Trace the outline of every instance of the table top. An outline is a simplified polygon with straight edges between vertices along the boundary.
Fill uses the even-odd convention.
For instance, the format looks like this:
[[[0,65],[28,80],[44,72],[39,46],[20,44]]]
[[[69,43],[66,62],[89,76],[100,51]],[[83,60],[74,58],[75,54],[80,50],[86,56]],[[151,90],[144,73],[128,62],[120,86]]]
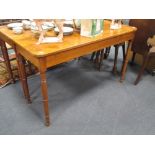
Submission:
[[[73,34],[68,36],[64,36],[63,41],[64,42],[54,43],[43,44],[37,45],[36,42],[37,44],[37,40],[33,35],[33,33],[29,30],[25,30],[23,34],[18,35],[13,33],[14,32],[6,27],[8,26],[1,26],[0,29],[0,37],[5,37],[21,47],[31,54],[36,57],[42,57],[54,54],[58,52],[60,52],[78,47],[86,45],[110,38],[115,37],[136,31],[136,28],[134,27],[129,26],[125,25],[122,25],[122,28],[117,30],[111,30],[110,27],[110,22],[105,20],[104,21],[104,28],[103,33],[91,38],[89,37],[85,37],[81,36],[78,32],[74,32]],[[50,31],[46,34],[49,36],[55,36],[55,34],[52,30],[50,33]]]

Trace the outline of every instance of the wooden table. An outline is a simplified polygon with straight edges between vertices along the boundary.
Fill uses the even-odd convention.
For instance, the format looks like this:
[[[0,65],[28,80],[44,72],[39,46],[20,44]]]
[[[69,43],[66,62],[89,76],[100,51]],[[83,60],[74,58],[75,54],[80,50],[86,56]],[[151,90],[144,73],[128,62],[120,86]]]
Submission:
[[[25,59],[29,60],[33,64],[37,67],[40,73],[41,83],[41,87],[43,100],[45,123],[49,127],[50,123],[48,104],[48,93],[46,76],[46,72],[47,68],[73,59],[90,53],[104,48],[109,46],[128,41],[128,46],[125,60],[122,67],[121,81],[125,80],[125,74],[128,62],[129,52],[131,48],[132,41],[133,41],[136,30],[136,28],[123,25],[121,29],[117,30],[110,30],[110,22],[104,20],[104,32],[97,36],[92,38],[84,37],[80,36],[80,34],[76,32],[69,36],[65,36],[62,43],[58,43],[44,44],[38,45],[36,44],[37,40],[33,35],[31,31],[26,31],[20,35],[15,34],[5,26],[0,27],[0,42],[2,43],[6,42],[14,48],[17,55],[17,59],[19,71],[20,78],[25,97],[30,103],[31,101],[27,81],[24,63]],[[49,35],[54,36],[53,32],[49,32],[48,36]]]

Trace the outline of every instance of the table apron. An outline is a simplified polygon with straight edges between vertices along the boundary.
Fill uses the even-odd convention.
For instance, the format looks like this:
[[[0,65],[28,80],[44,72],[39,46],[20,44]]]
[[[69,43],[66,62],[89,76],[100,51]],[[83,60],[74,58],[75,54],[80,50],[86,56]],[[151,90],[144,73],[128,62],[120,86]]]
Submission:
[[[93,52],[110,46],[124,42],[129,40],[133,40],[135,33],[135,31],[133,31],[133,32],[106,39],[98,41],[85,45],[84,45],[67,50],[53,54],[47,56],[39,57],[36,56],[31,54],[31,53],[27,51],[22,47],[18,45],[10,39],[8,38],[4,35],[0,33],[0,38],[9,44],[13,47],[16,46],[16,48],[21,55],[28,60],[37,67],[39,68],[40,66],[40,59],[44,59],[46,62],[46,68],[51,67],[61,63],[66,62],[75,58],[77,58],[81,56],[89,54]]]
[[[46,64],[47,68],[61,63],[66,62],[73,59],[84,55],[89,54],[93,52],[110,46],[124,42],[129,40],[133,40],[134,36],[134,33],[130,33],[125,35],[124,35],[110,38],[86,45],[75,48],[61,52],[51,55],[47,56],[46,59]]]

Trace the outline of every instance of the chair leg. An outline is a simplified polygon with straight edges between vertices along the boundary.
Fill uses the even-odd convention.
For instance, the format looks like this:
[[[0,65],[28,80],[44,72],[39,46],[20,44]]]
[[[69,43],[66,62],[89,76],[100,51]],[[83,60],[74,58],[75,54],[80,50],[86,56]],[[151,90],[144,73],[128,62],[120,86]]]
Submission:
[[[116,74],[117,70],[117,62],[118,52],[119,46],[117,44],[115,47],[115,56],[113,69],[113,73]]]
[[[27,63],[30,75],[32,75],[34,73],[32,67],[32,65],[28,60]]]
[[[98,64],[99,63],[99,59],[100,51],[99,49],[96,53],[95,63]]]
[[[131,63],[132,66],[134,63],[135,58],[136,54],[137,53],[133,52]]]
[[[78,62],[79,62],[82,57],[83,56],[77,58]]]
[[[143,75],[145,67],[146,67],[148,62],[149,56],[148,55],[144,58],[142,66],[135,81],[134,84],[135,85],[137,85],[138,84],[140,80],[142,75]]]
[[[104,50],[103,48],[100,52],[100,56],[99,65],[99,71],[100,71],[103,59],[104,59]]]
[[[91,56],[91,59],[90,59],[92,62],[95,56],[96,52],[93,52]]]
[[[125,42],[122,46],[123,56],[123,61],[125,61]]]
[[[104,54],[104,59],[107,59],[109,55],[111,47],[107,47]]]
[[[152,76],[155,76],[155,70],[153,68],[152,72]]]

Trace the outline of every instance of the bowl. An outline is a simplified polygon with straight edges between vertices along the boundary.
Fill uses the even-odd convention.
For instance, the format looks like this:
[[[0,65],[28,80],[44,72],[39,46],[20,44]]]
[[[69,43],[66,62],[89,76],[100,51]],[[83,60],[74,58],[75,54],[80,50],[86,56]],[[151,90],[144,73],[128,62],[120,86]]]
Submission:
[[[23,20],[22,19],[23,27],[25,30],[29,30],[31,27],[31,22],[27,20]]]
[[[63,27],[63,35],[71,35],[73,32],[73,28],[69,27]],[[54,28],[55,33],[58,34],[59,32],[59,30],[57,26],[56,28]]]
[[[42,27],[43,29],[52,30],[54,27],[54,23],[52,22],[43,22]]]
[[[15,34],[19,34],[23,33],[23,28],[21,27],[15,27],[14,26],[13,31]]]
[[[54,28],[46,25],[42,25],[42,29],[48,31],[52,30]]]
[[[65,28],[66,27],[70,27],[73,28],[73,23],[74,25],[73,20],[65,20],[63,24]]]
[[[40,34],[40,30],[39,32],[37,29],[31,29],[31,31],[33,34],[35,38],[39,38]]]

